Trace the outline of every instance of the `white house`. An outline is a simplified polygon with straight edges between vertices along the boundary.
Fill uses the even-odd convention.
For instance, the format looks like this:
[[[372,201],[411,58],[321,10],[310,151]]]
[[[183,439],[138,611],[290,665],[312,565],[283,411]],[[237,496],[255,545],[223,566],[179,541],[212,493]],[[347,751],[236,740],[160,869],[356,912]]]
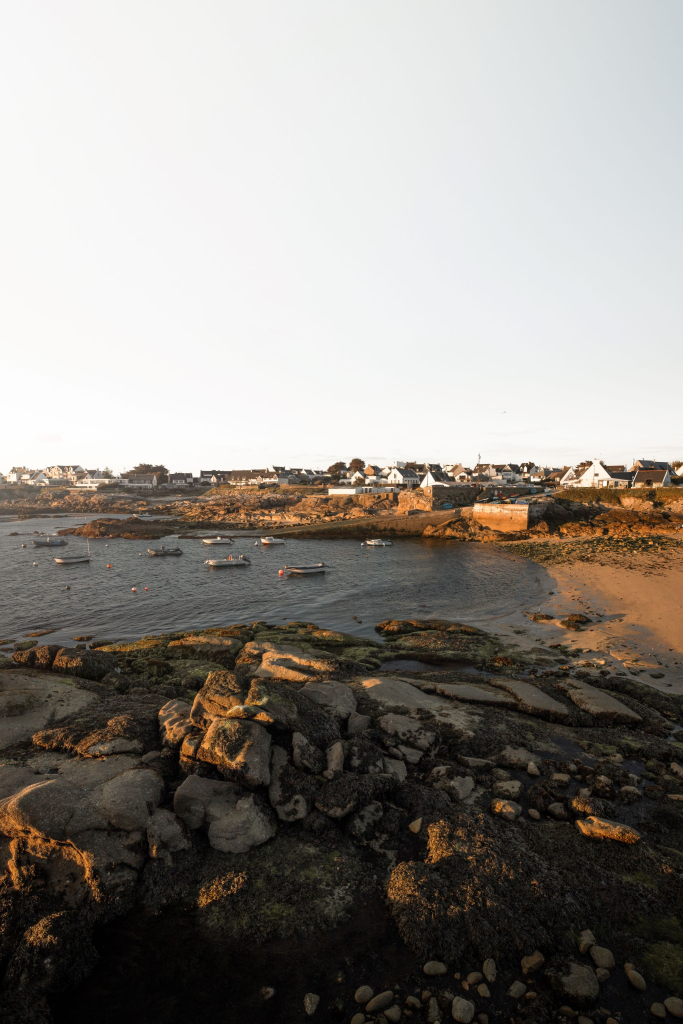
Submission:
[[[47,467],[43,471],[48,478],[53,479],[57,479],[65,483],[69,483],[76,484],[79,478],[83,477],[86,472],[82,466],[77,464],[73,465],[56,465]]]
[[[565,480],[568,474],[563,477],[562,485],[572,487],[590,487],[594,488],[609,487],[628,487],[633,474],[625,473],[625,466],[606,466],[600,459],[593,459],[590,464],[576,467],[573,479]]]
[[[452,479],[444,472],[435,470],[429,470],[425,475],[420,484],[421,488],[447,485],[453,483]]]
[[[394,486],[402,486],[410,488],[418,487],[420,483],[420,479],[418,475],[414,470],[406,468],[401,468],[394,466],[386,478],[387,484]]]

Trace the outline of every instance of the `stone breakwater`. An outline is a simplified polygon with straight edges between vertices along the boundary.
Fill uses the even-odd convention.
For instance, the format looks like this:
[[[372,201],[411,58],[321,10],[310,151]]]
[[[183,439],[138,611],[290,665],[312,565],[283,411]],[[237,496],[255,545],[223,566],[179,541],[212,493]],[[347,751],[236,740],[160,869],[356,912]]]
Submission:
[[[375,899],[405,944],[406,954],[388,987],[367,960],[343,970],[344,946],[328,951],[329,986],[276,991],[265,976],[249,980],[273,1019],[402,1020],[487,1020],[618,1019],[621,1008],[677,1016],[683,994],[683,745],[677,739],[683,720],[683,698],[656,691],[621,673],[578,659],[562,646],[522,649],[460,622],[415,619],[382,621],[375,642],[296,621],[280,627],[262,622],[144,638],[134,643],[75,648],[25,643],[1,664],[0,843],[6,868],[0,884],[3,1013],[11,1021],[48,1021],[55,995],[83,984],[99,958],[92,931],[140,906],[157,911],[181,904],[229,949],[284,939],[294,945],[341,930]],[[424,662],[425,673],[381,672],[386,661]]]

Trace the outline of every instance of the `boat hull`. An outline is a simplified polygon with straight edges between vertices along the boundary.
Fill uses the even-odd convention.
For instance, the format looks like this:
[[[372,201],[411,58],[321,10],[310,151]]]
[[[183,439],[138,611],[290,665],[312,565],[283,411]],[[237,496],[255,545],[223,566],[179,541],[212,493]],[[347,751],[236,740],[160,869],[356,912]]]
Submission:
[[[77,556],[55,557],[54,558],[55,563],[62,565],[67,565],[83,563],[87,563],[91,560],[90,556],[84,555],[86,556]]]
[[[232,545],[234,541],[230,538],[226,538],[219,537],[215,538],[203,538],[202,541],[203,544],[211,546],[218,545]]]
[[[288,573],[298,575],[304,575],[325,573],[327,567],[323,565],[319,565],[317,566],[285,566],[284,568]]]
[[[175,557],[179,556],[183,553],[181,549],[148,549],[148,554],[152,557]]]
[[[284,545],[285,543],[284,539],[276,538],[261,538],[261,544],[266,546],[275,545]]]
[[[249,560],[245,558],[237,558],[233,559],[208,559],[203,563],[213,568],[223,568],[241,566],[247,566],[251,564]]]
[[[68,542],[64,540],[35,540],[35,538],[32,542],[34,546],[39,547],[57,547],[66,546]]]

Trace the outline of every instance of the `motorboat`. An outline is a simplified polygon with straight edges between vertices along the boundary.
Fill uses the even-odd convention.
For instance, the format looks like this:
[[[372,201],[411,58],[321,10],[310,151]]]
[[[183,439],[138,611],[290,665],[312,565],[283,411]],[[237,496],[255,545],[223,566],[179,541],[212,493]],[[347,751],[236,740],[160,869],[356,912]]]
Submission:
[[[285,539],[269,536],[267,537],[261,537],[261,545],[282,545],[285,543]]]
[[[285,565],[284,570],[292,574],[302,575],[311,574],[324,573],[327,567],[324,563],[318,563],[317,565],[301,566],[293,566]]]
[[[389,540],[379,539],[371,539],[364,542],[366,546],[380,547],[385,546],[393,546],[393,542]]]
[[[164,556],[179,556],[183,553],[181,549],[177,547],[166,547],[162,544],[161,547],[157,549],[147,549],[149,555],[153,557]]]
[[[55,556],[53,560],[60,565],[68,565],[87,562],[91,561],[91,556],[88,554],[84,554],[78,555]]]
[[[62,537],[51,535],[46,535],[32,540],[33,545],[39,547],[46,547],[65,546],[68,542]]]
[[[218,537],[206,538],[202,538],[202,543],[209,545],[231,545],[234,543],[232,538],[228,537],[216,536]]]
[[[218,559],[208,559],[203,563],[212,567],[232,567],[250,565],[250,559],[242,554],[238,556],[228,556],[228,558]]]

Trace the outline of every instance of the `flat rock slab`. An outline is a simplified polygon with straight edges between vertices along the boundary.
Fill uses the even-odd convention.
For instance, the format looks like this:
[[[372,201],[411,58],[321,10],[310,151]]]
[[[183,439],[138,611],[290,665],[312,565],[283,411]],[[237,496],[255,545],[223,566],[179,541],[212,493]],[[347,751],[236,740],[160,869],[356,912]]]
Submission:
[[[518,709],[526,713],[543,717],[566,719],[569,714],[568,709],[561,703],[545,693],[539,688],[525,681],[506,679],[489,679],[491,685],[507,691],[516,699]]]
[[[633,711],[610,694],[580,679],[570,679],[554,685],[562,689],[576,706],[595,717],[614,722],[633,723],[642,721],[641,716]]]
[[[454,699],[475,703],[489,704],[500,706],[516,707],[516,700],[497,689],[475,684],[464,684],[434,683],[436,692],[440,695]]]
[[[458,705],[452,700],[425,693],[408,681],[398,677],[385,676],[381,677],[364,677],[356,680],[369,698],[384,708],[404,708],[409,711],[416,710],[428,711],[438,723],[450,726],[468,735],[472,735],[478,720],[478,716]]]
[[[0,750],[4,750],[16,743],[27,741],[36,732],[72,714],[80,711],[98,698],[90,692],[81,689],[59,677],[52,675],[15,671],[0,675]]]

